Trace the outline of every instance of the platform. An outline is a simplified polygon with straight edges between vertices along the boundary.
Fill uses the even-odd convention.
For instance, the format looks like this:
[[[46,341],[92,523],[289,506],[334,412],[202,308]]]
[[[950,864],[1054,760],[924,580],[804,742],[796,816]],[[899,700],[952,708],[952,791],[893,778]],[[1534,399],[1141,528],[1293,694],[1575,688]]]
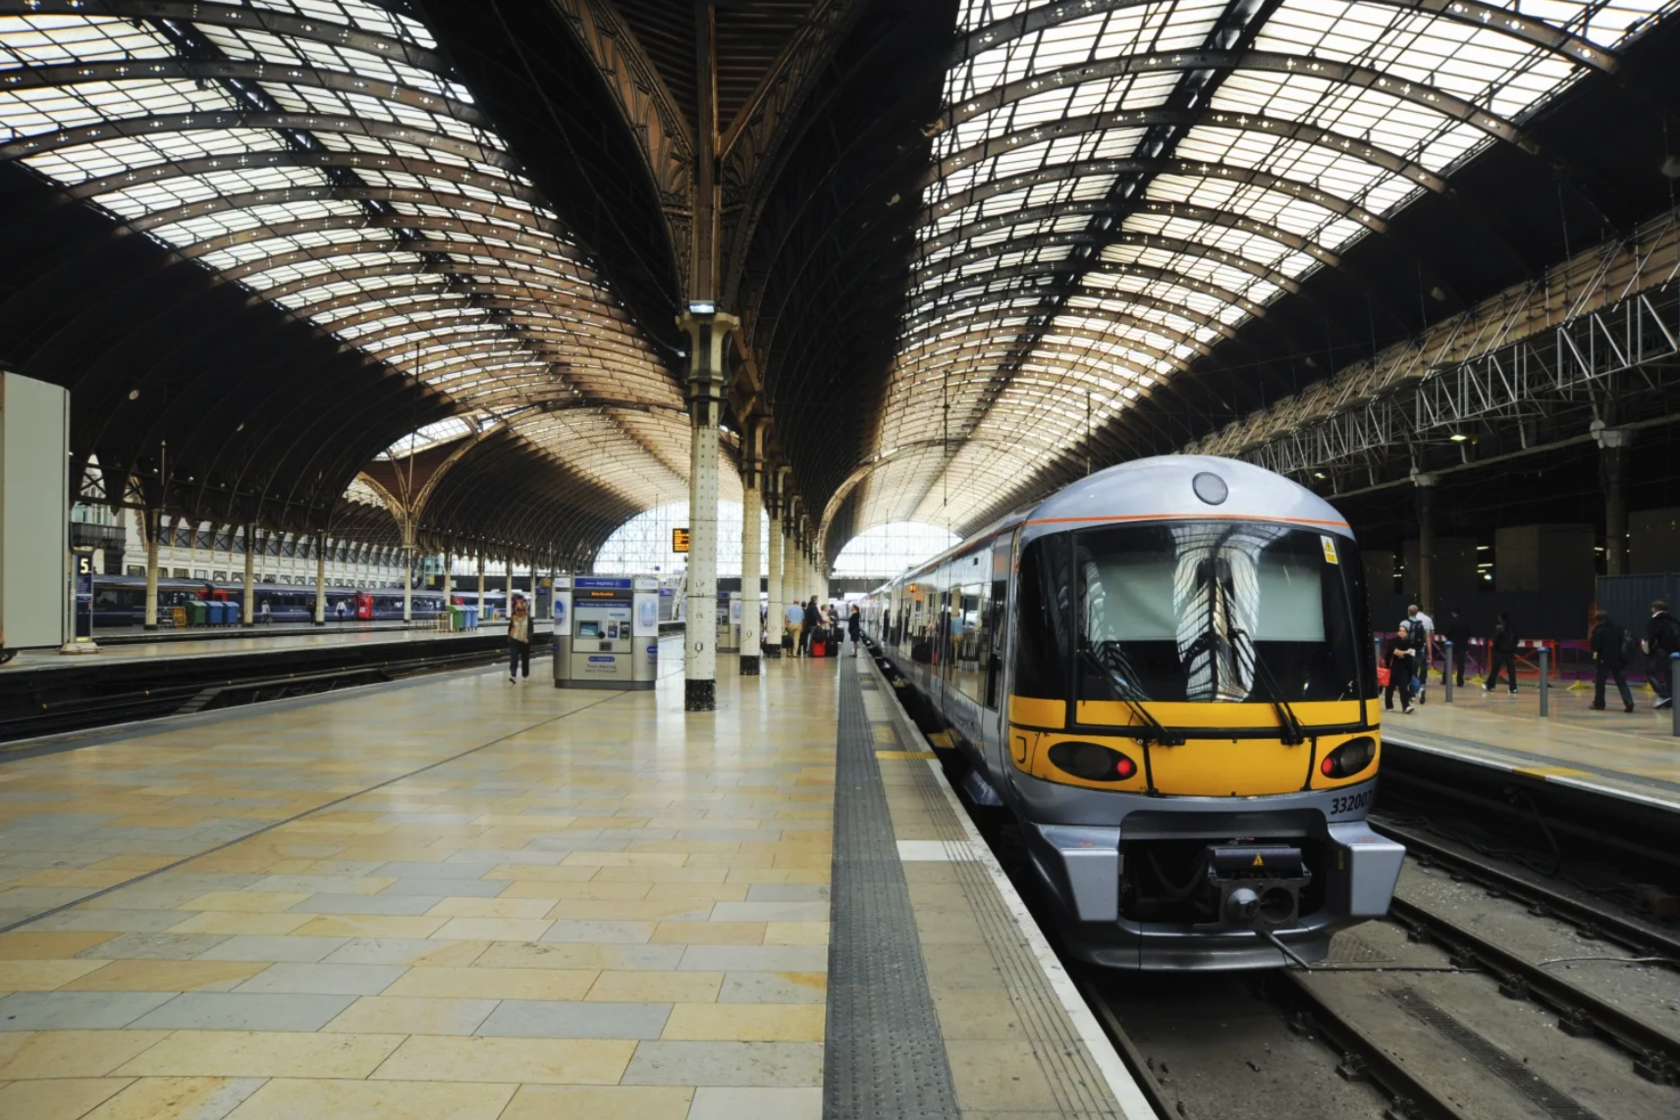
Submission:
[[[1523,680],[1515,697],[1501,689],[1487,694],[1474,682],[1456,690],[1453,704],[1446,704],[1443,685],[1436,674],[1428,686],[1428,703],[1414,706],[1413,715],[1385,711],[1383,721],[1385,743],[1465,760],[1562,785],[1605,793],[1642,804],[1680,808],[1680,740],[1673,736],[1672,712],[1650,708],[1655,695],[1643,687],[1634,690],[1635,712],[1625,714],[1612,682],[1607,692],[1607,712],[1591,711],[1592,689],[1589,682],[1570,687],[1559,685],[1549,689],[1549,717],[1538,716],[1539,692],[1531,678]]]
[[[304,1116],[605,1117],[798,1120],[827,1115],[877,1117],[883,1093],[938,1106],[923,1116],[1123,1116],[1067,1007],[1070,988],[1036,960],[995,869],[972,844],[926,761],[900,741],[893,701],[848,659],[777,662],[758,680],[723,676],[716,714],[686,714],[676,657],[653,693],[575,693],[478,669],[246,710],[233,717],[156,721],[102,744],[0,764],[0,989],[0,1115],[106,1119],[182,1113],[203,1120]]]
[[[0,669],[0,675],[23,671],[67,669],[90,664],[118,664],[127,662],[237,656],[243,654],[265,654],[296,650],[317,650],[332,647],[368,647],[384,644],[459,640],[504,634],[506,622],[485,622],[475,630],[452,632],[419,625],[384,624],[369,628],[295,626],[277,634],[240,634],[236,636],[213,631],[200,636],[162,637],[103,648],[96,654],[66,655],[54,650],[24,650],[11,662]],[[543,619],[533,624],[536,633],[548,633],[552,623]]]

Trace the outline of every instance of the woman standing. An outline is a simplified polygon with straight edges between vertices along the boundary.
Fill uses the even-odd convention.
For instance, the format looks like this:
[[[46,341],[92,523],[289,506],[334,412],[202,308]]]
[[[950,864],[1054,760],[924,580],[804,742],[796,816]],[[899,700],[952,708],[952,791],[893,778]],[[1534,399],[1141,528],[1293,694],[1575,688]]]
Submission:
[[[1414,678],[1415,644],[1407,627],[1403,625],[1398,630],[1388,649],[1386,660],[1390,675],[1385,694],[1385,710],[1393,711],[1396,690],[1400,693],[1402,712],[1411,715]]]
[[[851,656],[855,658],[861,641],[862,623],[860,611],[858,606],[855,602],[851,607],[847,620],[847,628],[852,647]]]
[[[531,622],[526,601],[522,596],[515,596],[508,627],[509,663],[509,683],[518,683],[521,673],[526,680],[529,676]]]

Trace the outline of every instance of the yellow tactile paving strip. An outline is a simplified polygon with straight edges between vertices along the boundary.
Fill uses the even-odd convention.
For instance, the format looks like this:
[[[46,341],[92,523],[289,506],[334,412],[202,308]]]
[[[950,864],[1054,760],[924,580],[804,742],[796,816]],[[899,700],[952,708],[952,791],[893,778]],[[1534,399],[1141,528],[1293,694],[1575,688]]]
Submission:
[[[178,729],[0,766],[0,927],[58,907],[50,916],[0,935],[0,1116],[34,1120],[312,1117],[591,1118],[817,1117],[821,1110],[836,663],[787,662],[760,679],[720,679],[718,713],[684,715],[680,674],[649,694],[573,693],[533,682],[510,687],[497,672],[452,675],[416,688],[350,694],[303,708]],[[140,876],[221,844],[220,849],[158,874]]]
[[[1652,694],[1642,689],[1635,692],[1636,711],[1625,714],[1613,684],[1608,688],[1607,712],[1591,711],[1591,685],[1550,689],[1548,718],[1538,716],[1538,690],[1526,680],[1515,697],[1501,690],[1485,694],[1475,682],[1455,691],[1454,704],[1444,704],[1444,690],[1438,677],[1429,684],[1427,704],[1415,706],[1413,714],[1384,712],[1384,730],[1398,740],[1509,764],[1540,777],[1563,777],[1608,785],[1680,805],[1680,739],[1673,737],[1671,712],[1651,710]]]

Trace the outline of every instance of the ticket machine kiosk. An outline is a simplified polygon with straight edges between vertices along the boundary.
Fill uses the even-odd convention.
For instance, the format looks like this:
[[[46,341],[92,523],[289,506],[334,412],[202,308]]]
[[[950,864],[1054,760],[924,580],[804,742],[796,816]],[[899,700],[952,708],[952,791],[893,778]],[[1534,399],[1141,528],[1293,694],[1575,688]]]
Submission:
[[[658,626],[657,581],[649,577],[579,577],[556,577],[555,600],[557,612],[565,610],[565,618],[556,617],[553,662],[556,688],[651,689],[657,677]]]

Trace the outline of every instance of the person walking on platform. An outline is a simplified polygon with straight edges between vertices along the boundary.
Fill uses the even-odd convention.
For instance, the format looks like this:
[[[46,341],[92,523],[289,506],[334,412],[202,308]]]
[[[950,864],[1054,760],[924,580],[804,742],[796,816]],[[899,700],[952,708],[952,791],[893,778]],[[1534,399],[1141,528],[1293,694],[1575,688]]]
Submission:
[[[508,628],[509,666],[509,684],[517,683],[521,678],[528,679],[530,666],[531,621],[527,604],[523,596],[515,595]]]
[[[1469,625],[1464,619],[1460,608],[1453,608],[1445,635],[1452,648],[1456,686],[1463,687],[1465,678],[1465,664],[1469,656],[1470,640]]]
[[[1652,706],[1657,709],[1669,707],[1672,701],[1671,654],[1680,652],[1680,625],[1669,612],[1667,601],[1657,600],[1651,604],[1651,615],[1647,625],[1647,634],[1642,646],[1650,660],[1649,679],[1658,698]]]
[[[1595,625],[1591,633],[1590,644],[1596,667],[1594,700],[1591,706],[1593,710],[1602,711],[1606,709],[1605,696],[1607,677],[1613,676],[1623,701],[1625,712],[1634,712],[1634,703],[1625,677],[1626,659],[1624,648],[1624,633],[1621,627],[1610,620],[1607,611],[1597,610],[1594,615]]]
[[[800,646],[801,632],[804,620],[804,607],[797,601],[788,604],[784,611],[784,617],[786,634],[784,648],[788,651],[790,656],[797,656]]]
[[[1419,704],[1426,703],[1426,689],[1432,655],[1435,628],[1431,617],[1421,611],[1418,605],[1414,603],[1407,607],[1409,628],[1416,653],[1416,698]]]
[[[1517,642],[1507,613],[1500,612],[1493,636],[1490,642],[1489,671],[1483,687],[1483,692],[1491,692],[1497,682],[1501,668],[1506,670],[1510,695],[1515,695],[1517,691],[1515,657]]]
[[[1389,680],[1385,693],[1385,710],[1393,711],[1396,690],[1400,693],[1402,712],[1412,714],[1413,676],[1413,663],[1415,659],[1413,629],[1402,625],[1388,645],[1385,661],[1389,670]]]
[[[862,617],[858,606],[855,602],[851,607],[847,622],[848,635],[852,646],[851,655],[855,659],[861,641],[862,627]]]

